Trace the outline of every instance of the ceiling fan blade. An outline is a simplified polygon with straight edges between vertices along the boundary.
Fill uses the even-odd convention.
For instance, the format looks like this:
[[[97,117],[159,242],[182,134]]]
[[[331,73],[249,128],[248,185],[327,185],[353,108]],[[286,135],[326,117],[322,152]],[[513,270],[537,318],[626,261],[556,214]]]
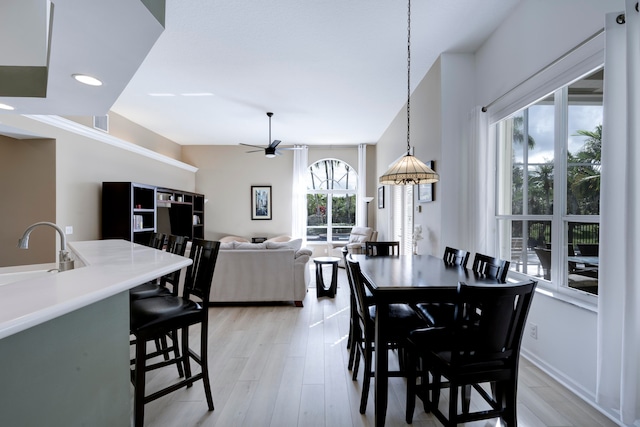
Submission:
[[[255,148],[259,148],[259,149],[263,150],[266,148],[264,147],[258,146],[249,144],[241,143],[238,144],[241,145]]]
[[[282,142],[279,140],[274,140],[270,143],[269,148],[275,148]]]
[[[300,150],[305,149],[302,147],[280,147],[282,148],[278,148],[278,150]]]
[[[246,151],[246,153],[262,152],[264,151],[264,149],[260,149],[258,150],[254,150]]]

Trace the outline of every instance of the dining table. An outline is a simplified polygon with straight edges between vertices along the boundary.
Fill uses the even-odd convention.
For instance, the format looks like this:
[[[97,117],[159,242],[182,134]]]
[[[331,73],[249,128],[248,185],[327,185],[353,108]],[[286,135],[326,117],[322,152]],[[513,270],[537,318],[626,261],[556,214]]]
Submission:
[[[453,302],[455,298],[459,282],[463,282],[471,285],[478,284],[495,284],[500,283],[498,279],[479,275],[464,267],[444,262],[441,258],[429,255],[407,255],[372,257],[354,254],[351,258],[360,264],[361,273],[376,305],[375,328],[375,385],[374,389],[375,427],[383,427],[386,420],[388,393],[388,344],[386,323],[388,323],[389,303]]]

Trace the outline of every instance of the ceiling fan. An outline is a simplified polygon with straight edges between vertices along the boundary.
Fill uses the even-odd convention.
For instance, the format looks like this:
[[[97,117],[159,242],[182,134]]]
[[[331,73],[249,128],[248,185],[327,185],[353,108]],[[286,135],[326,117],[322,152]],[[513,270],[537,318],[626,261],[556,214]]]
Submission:
[[[297,147],[277,148],[281,141],[279,140],[271,140],[271,118],[273,115],[272,111],[266,113],[269,118],[269,141],[271,141],[267,147],[263,147],[249,144],[241,143],[239,144],[242,145],[257,148],[260,150],[255,150],[247,151],[247,153],[259,152],[264,150],[265,156],[268,158],[272,158],[278,155],[283,155],[279,151],[286,150],[291,150],[302,149]]]

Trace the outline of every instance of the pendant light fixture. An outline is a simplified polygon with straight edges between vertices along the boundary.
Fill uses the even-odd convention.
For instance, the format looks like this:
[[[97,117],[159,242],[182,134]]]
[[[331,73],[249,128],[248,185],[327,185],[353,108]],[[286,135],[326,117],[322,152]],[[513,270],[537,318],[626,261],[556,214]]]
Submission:
[[[411,57],[410,41],[411,37],[411,0],[408,0],[408,8],[407,55],[407,154],[393,164],[379,179],[380,184],[397,185],[410,185],[434,183],[439,181],[439,175],[421,161],[411,154],[410,137],[410,100],[411,92],[410,79]]]

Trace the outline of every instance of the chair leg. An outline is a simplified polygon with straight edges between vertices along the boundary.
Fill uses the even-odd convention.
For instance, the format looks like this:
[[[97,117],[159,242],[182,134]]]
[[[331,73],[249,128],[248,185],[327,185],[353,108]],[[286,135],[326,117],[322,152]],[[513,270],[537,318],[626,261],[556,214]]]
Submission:
[[[432,372],[433,382],[431,389],[431,399],[428,400],[431,411],[438,408],[439,404],[441,387],[441,375],[437,372]],[[428,372],[425,374],[428,375]]]
[[[413,351],[406,351],[406,378],[407,382],[406,401],[406,410],[405,419],[407,424],[412,424],[413,415],[415,408],[417,375],[416,370],[416,360]]]
[[[357,375],[359,368],[361,356],[361,351],[360,344],[355,342],[354,343],[355,357],[353,369],[352,378],[353,381],[357,380]]]
[[[364,359],[365,357],[364,375],[360,407],[360,413],[363,414],[366,412],[366,408],[367,404],[370,385],[370,381],[372,376],[372,361],[373,351],[372,346],[370,340],[367,339],[365,343],[365,350]]]
[[[185,379],[189,379],[192,376],[190,364],[190,353],[188,341],[188,327],[183,327],[181,336],[182,335],[181,339],[182,343],[182,356]],[[193,384],[192,382],[187,384],[187,387],[191,387]]]
[[[498,384],[497,386],[499,390],[498,394],[501,400],[504,410],[503,420],[504,420],[507,427],[517,427],[517,413],[516,392],[517,386],[516,379],[512,378],[506,382]]]
[[[180,378],[184,378],[183,365],[181,361],[178,339],[177,336],[179,331],[175,330],[171,331],[169,335],[172,341],[174,352],[174,359],[175,357],[178,373]]]
[[[202,371],[203,383],[204,389],[209,411],[213,411],[214,407],[208,370],[208,329],[206,324],[202,322],[201,327],[201,336],[200,363]]]
[[[460,386],[456,383],[450,381],[449,396],[449,400],[448,421],[447,425],[452,426],[457,426],[457,420],[458,416],[457,411],[458,391]]]
[[[360,334],[359,330],[357,325],[353,324],[350,328],[349,337],[350,344],[348,345],[349,351],[348,369],[351,370],[354,368],[355,357],[357,352],[358,352],[357,347],[358,347],[357,338]]]
[[[134,373],[134,423],[135,427],[142,427],[144,422],[145,388],[146,360],[146,340],[136,336],[136,341]]]
[[[470,406],[470,402],[472,387],[471,385],[464,385],[463,388],[463,394],[461,397],[461,401],[462,411],[465,415],[469,413]]]
[[[350,298],[350,321],[348,337],[347,342],[347,349],[353,349],[354,331],[355,333],[356,312],[357,308],[354,296],[351,293]]]

